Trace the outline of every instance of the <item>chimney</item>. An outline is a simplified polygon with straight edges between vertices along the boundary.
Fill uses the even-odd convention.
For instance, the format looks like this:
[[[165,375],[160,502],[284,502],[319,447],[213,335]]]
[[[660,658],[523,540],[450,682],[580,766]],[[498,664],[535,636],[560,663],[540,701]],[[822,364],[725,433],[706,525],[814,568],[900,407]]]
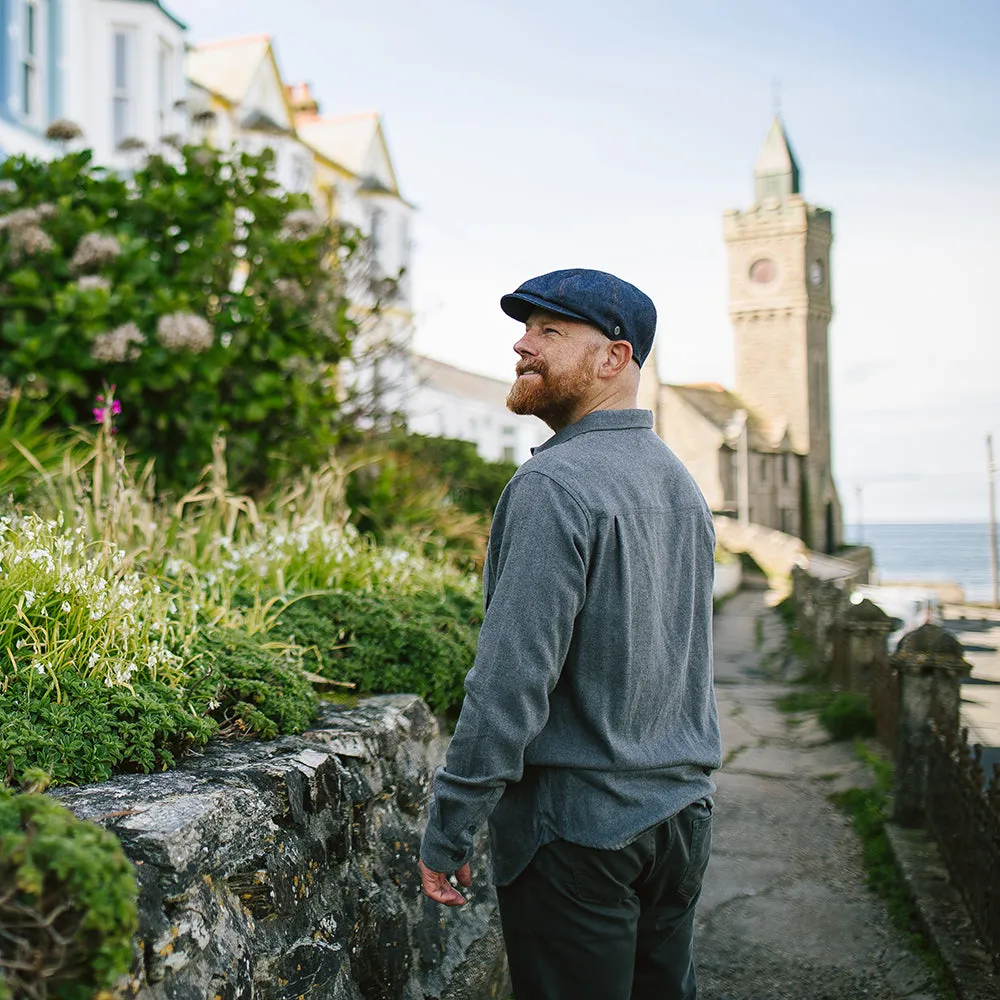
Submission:
[[[318,115],[318,101],[311,95],[309,83],[286,84],[286,93],[294,115]]]

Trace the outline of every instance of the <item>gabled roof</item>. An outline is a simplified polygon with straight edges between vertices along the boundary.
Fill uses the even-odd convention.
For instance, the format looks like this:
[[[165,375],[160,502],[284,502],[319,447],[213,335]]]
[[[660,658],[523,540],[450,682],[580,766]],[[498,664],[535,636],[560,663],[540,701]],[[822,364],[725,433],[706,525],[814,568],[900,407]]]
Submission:
[[[783,424],[779,426],[769,424],[755,414],[735,395],[716,383],[702,383],[689,385],[670,385],[665,387],[673,391],[689,406],[710,423],[726,437],[738,411],[747,411],[748,443],[751,450],[761,452],[771,452],[791,449],[787,442],[787,427]]]
[[[187,74],[193,83],[233,104],[240,104],[254,80],[263,60],[273,56],[269,35],[260,34],[208,43],[194,47],[188,53]]]
[[[239,124],[244,129],[277,135],[294,133],[293,114],[269,36],[262,34],[208,43],[189,50],[187,66],[188,77],[193,84],[220,98],[229,105],[240,109],[242,117]]]
[[[757,159],[755,167],[755,178],[760,179],[766,177],[786,177],[790,186],[787,193],[800,193],[800,169],[791,147],[780,116],[776,114]]]
[[[323,116],[305,113],[296,116],[295,122],[298,135],[321,154],[361,178],[369,190],[382,190],[399,196],[398,184],[382,129],[380,116],[374,111],[346,116]]]

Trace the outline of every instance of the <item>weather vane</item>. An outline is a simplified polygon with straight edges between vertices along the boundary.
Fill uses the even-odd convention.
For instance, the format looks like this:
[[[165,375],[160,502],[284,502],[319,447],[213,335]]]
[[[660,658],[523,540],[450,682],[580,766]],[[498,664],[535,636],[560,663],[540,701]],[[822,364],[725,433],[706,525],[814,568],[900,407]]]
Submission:
[[[775,78],[772,82],[772,92],[774,113],[776,117],[781,115],[781,82],[779,78]]]

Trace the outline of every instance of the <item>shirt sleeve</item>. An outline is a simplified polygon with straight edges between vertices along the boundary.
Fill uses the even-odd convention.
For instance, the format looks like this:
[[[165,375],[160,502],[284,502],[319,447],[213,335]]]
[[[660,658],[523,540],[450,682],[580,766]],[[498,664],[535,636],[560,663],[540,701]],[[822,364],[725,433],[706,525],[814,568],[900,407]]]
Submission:
[[[436,773],[429,821],[421,845],[421,858],[431,870],[451,873],[472,858],[474,834],[491,814],[507,784],[522,779],[525,749],[544,727],[549,713],[549,695],[557,683],[570,646],[575,620],[584,604],[589,553],[589,524],[587,514],[574,496],[544,473],[528,471],[512,479],[498,505],[491,530],[486,577],[486,606],[474,666],[466,678],[464,703],[443,765]]]

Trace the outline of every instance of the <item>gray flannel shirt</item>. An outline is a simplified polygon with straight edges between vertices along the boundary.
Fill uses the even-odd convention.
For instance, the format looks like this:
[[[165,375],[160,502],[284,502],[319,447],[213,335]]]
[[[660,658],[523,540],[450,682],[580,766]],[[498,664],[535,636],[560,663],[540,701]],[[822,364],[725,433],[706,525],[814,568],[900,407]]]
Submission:
[[[608,850],[624,846],[645,830],[715,790],[709,774],[721,765],[721,744],[712,678],[712,594],[714,567],[714,529],[707,505],[692,477],[652,429],[652,413],[644,410],[599,410],[555,434],[522,465],[503,492],[495,513],[484,572],[485,612],[475,662],[466,679],[464,704],[443,766],[437,771],[429,821],[421,846],[421,858],[431,870],[453,872],[472,857],[475,831],[489,819],[494,882],[506,885],[520,873],[541,845],[557,838]]]

